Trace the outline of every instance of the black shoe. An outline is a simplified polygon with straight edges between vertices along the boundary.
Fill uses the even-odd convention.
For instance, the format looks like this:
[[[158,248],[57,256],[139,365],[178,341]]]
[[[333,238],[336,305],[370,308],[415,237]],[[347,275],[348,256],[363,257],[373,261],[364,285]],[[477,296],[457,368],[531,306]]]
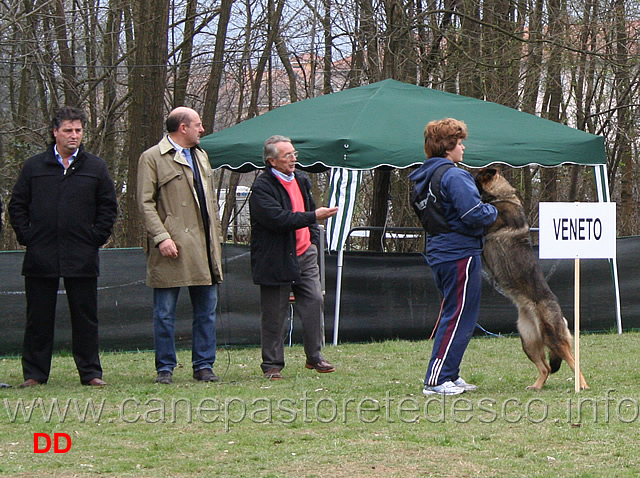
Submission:
[[[0,383],[0,388],[11,388],[11,385],[9,385],[4,383]]]
[[[209,382],[216,382],[220,380],[210,368],[205,368],[193,372],[193,378],[198,381]]]
[[[172,383],[172,372],[166,371],[162,371],[158,372],[157,377],[154,383],[158,383],[167,385]]]

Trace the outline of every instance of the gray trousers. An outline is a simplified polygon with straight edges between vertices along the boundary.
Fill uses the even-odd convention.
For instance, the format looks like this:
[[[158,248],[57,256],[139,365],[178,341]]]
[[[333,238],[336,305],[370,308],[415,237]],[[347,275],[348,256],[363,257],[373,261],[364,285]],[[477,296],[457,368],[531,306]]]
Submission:
[[[298,258],[301,270],[301,279],[289,285],[277,286],[260,286],[261,300],[261,328],[262,362],[261,367],[264,372],[272,368],[282,369],[285,365],[284,356],[284,346],[285,322],[288,316],[289,298],[291,290],[295,297],[294,309],[297,316],[301,319],[303,331],[303,343],[307,362],[316,363],[322,361],[321,349],[323,342],[323,320],[324,300],[322,294],[318,262],[318,254],[316,246],[312,244],[308,250]]]

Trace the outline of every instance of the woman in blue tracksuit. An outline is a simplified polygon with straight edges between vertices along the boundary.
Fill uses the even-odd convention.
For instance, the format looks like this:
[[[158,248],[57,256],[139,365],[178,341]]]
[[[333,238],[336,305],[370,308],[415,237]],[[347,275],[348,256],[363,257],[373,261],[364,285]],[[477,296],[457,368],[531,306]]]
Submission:
[[[413,205],[427,233],[426,255],[428,264],[432,269],[437,286],[443,296],[443,304],[440,321],[437,326],[432,354],[425,378],[423,394],[427,396],[432,394],[453,395],[477,389],[475,385],[468,384],[459,375],[460,363],[473,333],[478,318],[482,277],[481,255],[484,243],[484,229],[497,219],[497,209],[492,205],[483,203],[471,174],[455,165],[462,162],[465,148],[462,142],[467,136],[466,124],[456,119],[448,118],[428,123],[424,130],[426,159],[423,165],[408,177],[414,182]]]

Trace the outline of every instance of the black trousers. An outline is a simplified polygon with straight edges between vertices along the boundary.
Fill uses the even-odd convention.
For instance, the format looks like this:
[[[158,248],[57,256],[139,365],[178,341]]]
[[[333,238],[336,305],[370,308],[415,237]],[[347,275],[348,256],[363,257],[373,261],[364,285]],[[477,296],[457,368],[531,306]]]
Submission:
[[[23,346],[22,364],[24,379],[33,379],[41,383],[46,383],[49,377],[53,350],[56,304],[59,285],[59,278],[25,277],[25,286],[27,306],[26,325]],[[97,278],[63,278],[70,312],[72,335],[72,352],[82,383],[86,384],[94,378],[102,378],[102,371],[99,356],[97,305]]]

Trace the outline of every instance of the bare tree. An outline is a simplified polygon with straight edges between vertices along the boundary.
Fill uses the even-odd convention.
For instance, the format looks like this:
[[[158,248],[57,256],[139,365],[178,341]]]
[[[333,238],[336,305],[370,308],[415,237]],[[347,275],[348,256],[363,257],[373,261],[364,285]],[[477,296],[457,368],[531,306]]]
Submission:
[[[223,59],[226,38],[233,0],[222,0],[218,20],[213,57],[212,58],[208,84],[206,90],[202,117],[206,133],[211,133],[214,129],[217,105],[220,92],[220,87],[224,70]]]
[[[166,71],[168,24],[168,3],[164,0],[137,0],[132,3],[133,9],[135,44],[134,64],[129,77],[129,87],[131,102],[128,113],[129,125],[127,145],[128,161],[127,189],[125,194],[123,211],[125,228],[124,234],[126,245],[141,245],[142,233],[136,202],[136,187],[139,156],[145,149],[158,142],[163,133],[163,120],[167,113],[163,100],[167,83]]]
[[[620,233],[640,233],[640,216],[633,206],[639,199],[637,166],[640,138],[636,124],[640,102],[640,33],[637,0],[365,0],[251,0],[214,2],[139,0],[8,0],[0,4],[0,107],[3,112],[0,139],[0,195],[5,203],[22,161],[48,144],[50,115],[63,103],[72,103],[88,111],[87,147],[106,159],[121,197],[121,217],[110,245],[139,245],[141,234],[134,197],[138,155],[161,138],[165,113],[173,106],[184,103],[199,109],[208,134],[284,104],[390,78],[496,102],[604,136],[608,155],[609,185],[614,200],[620,204]],[[523,197],[531,222],[535,222],[539,200],[593,200],[595,195],[591,175],[580,167],[547,168],[529,167],[507,173]],[[411,220],[404,207],[409,185],[405,172],[377,171],[365,177],[355,220],[359,225],[400,225]],[[233,189],[243,176],[219,172],[219,188],[228,189],[228,208],[222,221],[232,223]],[[324,176],[314,177],[314,196],[323,195]],[[2,232],[2,245],[16,247],[10,228]],[[379,248],[381,237],[373,237],[371,248]]]
[[[635,205],[633,198],[634,174],[634,165],[629,134],[633,129],[633,117],[631,107],[632,80],[628,54],[630,46],[628,32],[627,19],[624,0],[614,0],[615,49],[615,93],[616,97],[618,126],[615,142],[618,160],[622,167],[622,172],[620,180],[620,222],[618,230],[623,235],[631,235],[633,231],[633,220]]]
[[[78,105],[79,96],[76,90],[76,70],[75,61],[72,50],[69,45],[69,40],[67,34],[67,30],[65,14],[65,4],[64,0],[55,0],[55,14],[54,18],[55,32],[56,39],[60,57],[60,67],[62,74],[62,78],[64,94],[64,100],[67,105],[76,106]]]
[[[542,115],[551,121],[561,122],[562,82],[562,49],[557,43],[561,37],[564,32],[563,28],[566,23],[566,14],[561,0],[547,0],[547,9],[549,13],[549,34],[550,40],[556,43],[552,45],[549,53],[550,57],[547,65],[545,91],[544,95]],[[553,168],[542,168],[542,190],[541,199],[547,201],[556,201],[558,196],[557,183],[557,170]]]

